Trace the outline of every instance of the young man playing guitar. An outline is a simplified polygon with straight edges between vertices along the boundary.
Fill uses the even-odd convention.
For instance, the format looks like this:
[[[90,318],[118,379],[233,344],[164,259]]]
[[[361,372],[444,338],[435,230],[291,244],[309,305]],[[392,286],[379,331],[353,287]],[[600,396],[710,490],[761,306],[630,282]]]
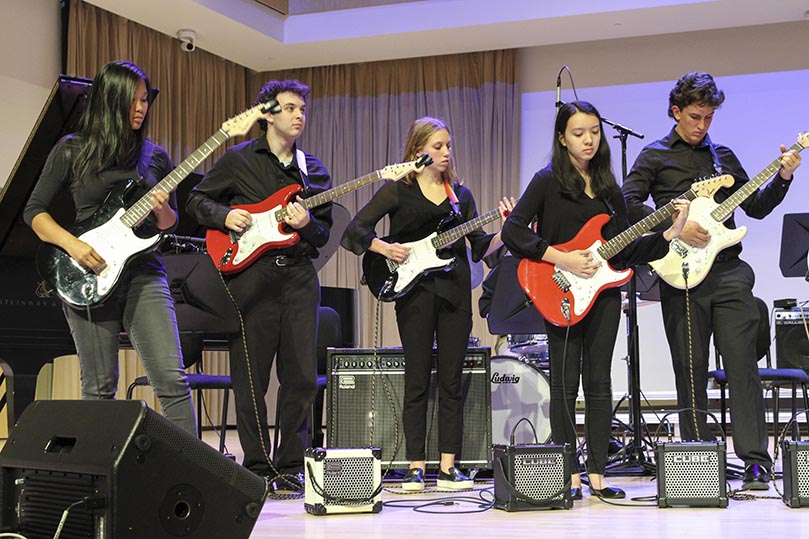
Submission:
[[[265,400],[273,360],[277,357],[277,371],[281,387],[279,401],[281,443],[273,465],[280,474],[291,476],[277,486],[302,487],[304,450],[308,441],[307,417],[317,391],[316,366],[316,333],[320,288],[315,268],[311,260],[328,240],[332,222],[330,202],[307,212],[297,198],[287,205],[283,222],[300,235],[300,241],[284,248],[267,251],[243,271],[227,276],[227,284],[240,311],[244,330],[230,340],[230,365],[237,410],[237,426],[246,468],[271,480],[276,478],[269,460],[269,436]],[[308,87],[296,80],[269,81],[259,93],[256,102],[278,101],[279,107],[259,121],[264,135],[232,147],[214,166],[190,194],[186,208],[203,226],[241,234],[251,225],[252,215],[246,210],[230,206],[259,203],[285,187],[296,184],[303,187],[303,198],[325,191],[331,187],[330,176],[322,161],[297,149],[296,141],[305,127]],[[225,264],[229,255],[227,251],[216,265]]]
[[[741,244],[735,244],[721,251],[703,281],[689,290],[687,285],[677,288],[661,281],[661,302],[665,328],[672,355],[679,407],[690,409],[681,413],[680,423],[683,440],[710,440],[714,438],[706,422],[709,343],[712,333],[723,356],[731,390],[731,411],[735,452],[746,464],[742,489],[767,490],[772,463],[769,453],[763,401],[755,354],[755,345],[759,316],[752,292],[754,275],[751,267],[739,258]],[[735,180],[734,185],[718,191],[715,198],[719,203],[734,194],[748,182],[748,176],[733,152],[727,147],[712,143],[708,131],[716,111],[724,101],[724,96],[708,73],[691,72],[679,79],[669,96],[668,114],[676,123],[669,134],[644,148],[639,155],[623,186],[632,221],[641,218],[649,210],[642,205],[650,195],[658,208],[688,188],[695,179],[708,175],[731,174]],[[764,188],[752,193],[739,204],[748,216],[762,220],[784,199],[800,159],[798,152],[781,146],[780,170],[776,165],[774,179]],[[698,248],[707,246],[711,238],[707,229],[697,221],[689,221],[682,231],[681,241]],[[732,213],[724,223],[728,229],[736,228]],[[686,284],[689,268],[685,266],[681,270]]]

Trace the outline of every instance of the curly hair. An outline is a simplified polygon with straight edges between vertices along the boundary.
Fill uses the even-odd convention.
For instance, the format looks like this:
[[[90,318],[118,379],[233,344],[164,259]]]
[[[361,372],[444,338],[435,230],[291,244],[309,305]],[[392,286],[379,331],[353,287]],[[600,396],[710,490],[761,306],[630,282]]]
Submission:
[[[277,95],[281,93],[288,92],[296,94],[305,102],[310,92],[310,87],[295,79],[291,80],[272,80],[268,82],[262,87],[253,104],[257,105],[261,103],[266,103],[276,99]],[[258,123],[262,131],[267,132],[267,121],[259,118]]]
[[[670,93],[669,98],[669,104],[667,113],[669,117],[674,118],[672,107],[675,106],[682,110],[689,105],[695,103],[701,106],[719,107],[724,101],[725,97],[724,92],[718,89],[713,78],[710,74],[703,72],[688,72],[679,79]]]

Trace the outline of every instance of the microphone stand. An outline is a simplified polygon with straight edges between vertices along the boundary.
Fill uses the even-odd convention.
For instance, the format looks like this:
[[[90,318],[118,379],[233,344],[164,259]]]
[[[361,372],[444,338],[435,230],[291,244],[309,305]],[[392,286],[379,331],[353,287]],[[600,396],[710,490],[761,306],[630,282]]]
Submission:
[[[639,352],[639,346],[637,316],[637,290],[635,274],[627,283],[627,349],[629,405],[630,410],[629,421],[629,429],[632,434],[632,438],[624,447],[624,461],[609,466],[606,473],[616,475],[619,470],[625,475],[652,475],[655,470],[655,465],[646,458],[642,431],[643,425],[641,410]],[[614,128],[619,133],[612,138],[620,139],[621,147],[622,181],[626,179],[628,173],[627,166],[627,139],[630,135],[643,140],[644,135],[622,125],[602,117],[602,122]]]

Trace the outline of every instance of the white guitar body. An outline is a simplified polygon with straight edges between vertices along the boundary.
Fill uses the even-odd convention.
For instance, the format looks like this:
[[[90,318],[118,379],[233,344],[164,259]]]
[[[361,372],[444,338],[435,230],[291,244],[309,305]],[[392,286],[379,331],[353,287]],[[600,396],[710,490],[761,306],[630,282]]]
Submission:
[[[282,209],[283,205],[277,205],[271,209],[260,213],[251,213],[252,221],[247,229],[238,238],[238,248],[231,262],[233,266],[238,266],[244,263],[259,249],[266,245],[276,245],[294,241],[296,235],[292,233],[283,233],[281,224],[274,216]]]
[[[455,261],[454,257],[447,259],[440,258],[432,242],[438,233],[434,232],[427,237],[417,241],[403,244],[403,245],[412,248],[406,260],[402,263],[391,262],[391,271],[396,273],[397,277],[392,291],[397,295],[401,293],[412,283],[422,275],[444,268],[448,269]]]
[[[151,249],[160,241],[161,236],[157,234],[147,238],[139,238],[130,227],[124,224],[121,218],[125,212],[126,208],[120,208],[107,222],[78,236],[78,238],[92,247],[104,260],[107,266],[96,277],[95,293],[100,296],[106,296],[118,281],[124,269],[126,262],[134,255]],[[71,258],[72,263],[80,270],[86,272],[78,262]]]
[[[693,288],[704,280],[711,268],[716,257],[721,250],[738,243],[744,238],[747,232],[747,228],[743,226],[735,229],[729,229],[721,222],[714,219],[710,213],[719,206],[712,198],[699,197],[691,202],[689,212],[689,221],[696,221],[710,233],[710,239],[707,245],[699,248],[690,245],[678,239],[671,240],[668,254],[663,258],[649,264],[663,280],[672,286],[679,289]],[[688,276],[686,281],[683,276],[683,263],[688,263]]]

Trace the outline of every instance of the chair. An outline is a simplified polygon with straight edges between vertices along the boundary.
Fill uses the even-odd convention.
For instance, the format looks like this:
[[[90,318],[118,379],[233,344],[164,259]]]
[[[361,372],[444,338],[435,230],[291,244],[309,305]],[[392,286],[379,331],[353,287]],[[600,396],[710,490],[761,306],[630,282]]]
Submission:
[[[309,422],[311,447],[321,447],[323,443],[323,434],[321,429],[323,414],[324,396],[327,383],[326,368],[328,348],[343,347],[342,327],[340,316],[332,307],[320,306],[318,311],[317,342],[317,378],[318,392],[310,412]],[[280,419],[280,408],[278,401],[280,394],[280,385],[276,395],[275,432],[274,430],[272,455],[276,455],[280,437],[278,427]]]
[[[202,333],[181,333],[180,337],[184,368],[195,366],[195,373],[187,373],[187,379],[190,389],[197,392],[197,429],[200,439],[202,435],[202,426],[203,390],[224,390],[221,409],[219,450],[221,454],[225,452],[225,440],[227,428],[227,417],[229,402],[229,393],[232,388],[231,377],[226,375],[212,375],[204,373],[202,365],[203,337]],[[131,400],[135,387],[150,385],[147,376],[139,376],[128,386],[126,398]]]
[[[809,384],[809,374],[802,369],[772,368],[770,319],[768,306],[761,298],[755,297],[760,316],[760,323],[758,329],[756,341],[756,357],[760,360],[765,357],[767,367],[758,369],[763,387],[772,389],[773,397],[773,434],[777,451],[778,437],[778,422],[780,407],[779,399],[781,387],[792,386],[792,398],[791,402],[793,417],[797,411],[797,388],[799,384],[802,388],[803,394],[804,408],[809,410],[809,397],[806,392]],[[721,358],[719,350],[716,350],[716,359],[717,369],[708,374],[720,388],[721,426],[727,433],[726,414],[726,395],[725,391],[728,385],[726,373],[721,367]],[[796,421],[793,425],[793,439],[797,439],[799,435]]]

